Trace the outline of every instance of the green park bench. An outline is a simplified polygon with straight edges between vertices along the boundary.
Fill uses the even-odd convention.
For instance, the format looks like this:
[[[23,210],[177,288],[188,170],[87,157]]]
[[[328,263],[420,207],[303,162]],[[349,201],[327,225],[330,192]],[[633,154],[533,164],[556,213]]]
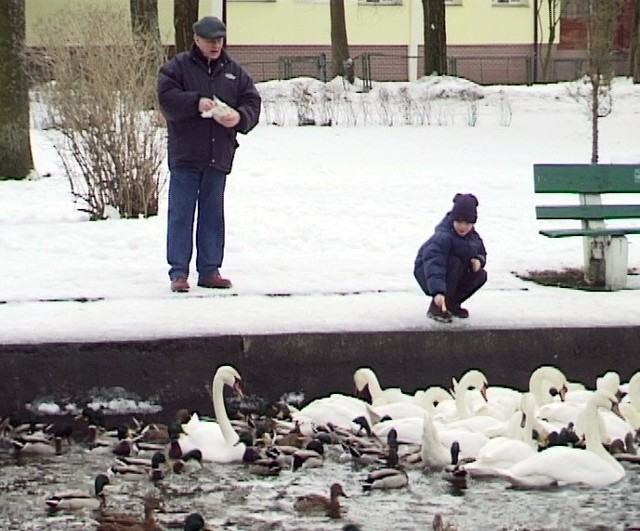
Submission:
[[[603,203],[602,199],[609,194],[640,194],[640,164],[615,164],[603,165],[581,164],[534,164],[534,189],[537,194],[578,194],[578,201],[572,204],[536,206],[536,219],[541,220],[580,220],[580,227],[571,228],[541,229],[539,233],[550,238],[559,238],[577,236],[584,237],[584,270],[587,281],[595,285],[601,285],[610,290],[617,290],[625,287],[628,268],[628,242],[626,236],[630,234],[640,234],[640,225],[623,227],[605,223],[605,220],[640,219],[640,201],[635,204],[613,204]]]

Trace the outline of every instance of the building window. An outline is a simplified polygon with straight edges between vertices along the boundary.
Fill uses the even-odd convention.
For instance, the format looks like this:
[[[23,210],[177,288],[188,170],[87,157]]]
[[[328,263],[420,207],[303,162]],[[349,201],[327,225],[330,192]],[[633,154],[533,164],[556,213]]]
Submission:
[[[529,4],[529,0],[492,0],[492,6],[528,6]]]

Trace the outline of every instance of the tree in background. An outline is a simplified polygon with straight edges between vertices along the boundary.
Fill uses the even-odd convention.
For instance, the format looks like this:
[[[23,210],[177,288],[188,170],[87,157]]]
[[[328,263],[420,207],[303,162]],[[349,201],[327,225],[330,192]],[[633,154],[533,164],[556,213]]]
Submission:
[[[193,42],[193,25],[198,19],[199,0],[178,0],[174,2],[174,18],[175,40],[175,52],[178,53],[188,50],[191,46]]]
[[[134,36],[141,33],[147,36],[155,39],[160,43],[161,41],[160,36],[157,0],[129,0],[130,7],[132,31]]]
[[[632,9],[633,15],[633,19],[631,31],[629,51],[629,63],[628,72],[634,83],[640,83],[640,47],[639,43],[640,39],[640,0],[633,0],[633,5]]]
[[[355,78],[354,74],[353,63],[349,53],[345,14],[344,0],[330,0],[331,39],[332,61],[331,77],[344,76],[352,85]]]
[[[26,29],[25,24],[25,0],[4,0],[3,5],[3,15],[0,19],[0,179],[25,179],[33,169],[33,163],[30,140],[29,87],[26,71],[26,62],[24,45]]]
[[[444,0],[422,0],[423,12],[424,54],[424,71],[425,75],[435,74],[442,75],[447,73],[446,26],[446,20]]]
[[[145,57],[149,62],[141,73],[143,79],[151,72],[154,74],[158,72],[164,61],[164,56],[159,27],[158,7],[157,0],[130,0],[131,28],[135,46],[139,45],[145,48],[150,45],[154,45],[158,49],[158,53],[152,54],[145,54]],[[148,107],[153,108],[155,101],[155,96],[150,100]]]
[[[588,37],[587,50],[588,54],[587,75],[590,87],[590,111],[592,127],[592,145],[591,164],[597,164],[599,148],[599,118],[608,115],[611,111],[609,92],[610,84],[614,74],[611,57],[613,50],[613,41],[616,24],[621,8],[622,0],[590,0],[588,22]]]

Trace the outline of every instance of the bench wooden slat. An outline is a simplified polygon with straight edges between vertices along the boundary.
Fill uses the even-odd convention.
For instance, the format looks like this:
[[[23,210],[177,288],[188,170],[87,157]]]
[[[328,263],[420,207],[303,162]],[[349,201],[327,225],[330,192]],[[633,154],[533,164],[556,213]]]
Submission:
[[[640,234],[640,227],[609,227],[611,228],[595,229],[564,229],[544,230],[540,230],[539,233],[545,236],[553,238],[576,236],[589,236],[593,237],[602,236],[623,236],[627,234]]]
[[[536,193],[633,193],[640,192],[640,164],[617,164],[603,165],[581,164],[534,164],[534,187]]]
[[[580,205],[546,206],[536,206],[536,219],[574,219],[593,220],[616,219],[627,219],[640,218],[640,205]]]

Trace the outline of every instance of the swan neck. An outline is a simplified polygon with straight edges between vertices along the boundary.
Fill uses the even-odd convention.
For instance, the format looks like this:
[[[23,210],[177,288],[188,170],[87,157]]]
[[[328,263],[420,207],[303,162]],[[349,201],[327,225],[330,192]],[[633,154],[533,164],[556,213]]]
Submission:
[[[622,470],[622,466],[618,462],[604,447],[601,442],[601,435],[598,408],[595,404],[587,403],[585,410],[585,432],[586,450],[592,452],[611,464],[616,469]]]
[[[225,408],[224,397],[224,382],[219,378],[214,378],[212,388],[213,406],[217,422],[220,428],[226,443],[230,445],[234,445],[239,441],[239,437],[232,426]]]
[[[376,376],[372,374],[367,374],[367,384],[371,397],[372,403],[378,401],[386,401],[383,391]]]

